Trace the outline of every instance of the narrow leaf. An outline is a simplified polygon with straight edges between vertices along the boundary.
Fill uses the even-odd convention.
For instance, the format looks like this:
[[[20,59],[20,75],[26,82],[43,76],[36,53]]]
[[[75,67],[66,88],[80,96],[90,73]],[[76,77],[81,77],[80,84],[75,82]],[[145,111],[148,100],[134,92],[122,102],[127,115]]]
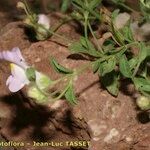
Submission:
[[[66,12],[69,7],[71,3],[70,4],[70,0],[63,0],[61,7],[61,11],[64,12]]]
[[[119,83],[118,78],[119,80],[118,74],[117,76],[116,72],[112,72],[107,74],[101,78],[102,83],[104,86],[108,91],[108,92],[114,96],[117,96],[119,92]]]
[[[56,71],[59,73],[65,74],[69,74],[73,73],[73,71],[69,69],[64,67],[57,62],[54,58],[51,58],[51,64],[55,70]]]
[[[147,80],[143,78],[134,78],[133,80],[135,85],[138,90],[141,90],[146,92],[150,92],[150,80]]]
[[[123,55],[120,59],[119,65],[120,71],[122,74],[123,75],[128,78],[131,78],[132,74],[130,66],[128,61],[125,55]]]
[[[77,104],[76,99],[73,88],[72,83],[68,88],[65,94],[65,98],[72,104]]]
[[[112,72],[115,68],[116,64],[116,60],[113,58],[111,58],[107,61],[105,61],[100,64],[100,68],[99,71],[101,76],[103,76],[108,73]]]
[[[140,43],[140,47],[139,58],[139,62],[140,62],[144,61],[147,56],[148,56],[147,49],[144,43]]]

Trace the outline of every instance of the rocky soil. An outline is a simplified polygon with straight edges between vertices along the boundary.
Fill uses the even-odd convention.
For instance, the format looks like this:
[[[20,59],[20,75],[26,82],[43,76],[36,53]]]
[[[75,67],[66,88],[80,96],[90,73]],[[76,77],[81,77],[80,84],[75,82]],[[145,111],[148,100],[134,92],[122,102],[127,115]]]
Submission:
[[[118,97],[116,98],[108,94],[106,90],[100,84],[98,75],[92,73],[91,69],[88,70],[83,74],[75,79],[75,90],[78,97],[78,104],[72,108],[65,100],[60,100],[52,104],[43,105],[37,104],[32,100],[27,98],[24,92],[25,89],[15,94],[10,93],[5,85],[6,80],[10,73],[9,64],[1,61],[0,64],[0,141],[22,141],[31,143],[34,141],[74,141],[83,140],[90,141],[90,146],[86,148],[58,147],[59,150],[76,150],[80,149],[89,150],[150,150],[150,125],[149,114],[142,112],[136,108],[135,101],[136,95],[130,82],[127,86],[122,82],[121,91]],[[49,57],[52,56],[56,58],[63,65],[70,68],[76,68],[88,62],[87,60],[80,56],[72,55],[69,51],[66,46],[67,43],[61,39],[54,37],[46,41],[38,42],[30,38],[25,29],[22,22],[13,22],[5,18],[5,13],[0,11],[0,51],[9,50],[16,46],[20,48],[23,55],[28,63],[37,68],[37,70],[41,71],[49,75],[53,80],[59,77],[49,64]],[[72,24],[64,25],[56,32],[70,39],[78,39],[80,35],[76,32]],[[33,147],[32,144],[22,148],[12,147],[3,147],[2,150],[40,150],[42,147]],[[57,22],[60,17],[61,16],[57,13],[49,15],[52,21],[52,24]],[[51,150],[57,149],[55,147],[42,148],[42,149]]]

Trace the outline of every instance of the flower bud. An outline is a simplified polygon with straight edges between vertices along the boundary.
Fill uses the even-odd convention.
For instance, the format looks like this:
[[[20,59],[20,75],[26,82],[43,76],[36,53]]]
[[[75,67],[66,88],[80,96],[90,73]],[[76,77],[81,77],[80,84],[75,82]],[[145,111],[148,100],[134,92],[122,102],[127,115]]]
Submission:
[[[33,26],[33,24],[30,18],[28,17],[26,17],[23,22],[27,25],[29,26]]]
[[[28,97],[32,98],[36,100],[37,100],[37,102],[41,103],[46,101],[47,100],[47,96],[42,93],[36,86],[31,86],[30,88],[29,86],[27,93]]]
[[[47,16],[43,14],[39,14],[38,17],[38,24],[44,25],[42,26],[45,27],[47,29],[51,28],[50,27],[50,20]]]
[[[36,83],[37,85],[41,90],[45,90],[46,89],[51,85],[53,81],[47,76],[39,72],[36,72]]]
[[[47,39],[49,35],[48,31],[50,27],[50,20],[47,16],[43,14],[39,14],[38,17],[38,21],[36,22],[40,25],[36,28],[36,35],[37,33],[36,38],[39,40],[43,40]]]
[[[136,101],[136,102],[138,106],[141,110],[146,110],[150,109],[150,98],[144,96],[140,96]]]
[[[36,39],[40,41],[45,40],[49,37],[49,33],[42,27],[40,26],[36,28]]]
[[[17,4],[17,8],[20,8],[24,10],[26,9],[26,7],[24,3],[19,1]]]

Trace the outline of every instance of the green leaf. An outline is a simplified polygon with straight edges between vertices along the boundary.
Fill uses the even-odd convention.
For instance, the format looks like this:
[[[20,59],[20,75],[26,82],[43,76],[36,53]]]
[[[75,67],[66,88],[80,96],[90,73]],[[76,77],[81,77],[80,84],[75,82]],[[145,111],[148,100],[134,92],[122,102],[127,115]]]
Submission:
[[[38,103],[42,103],[46,102],[48,98],[41,90],[36,87],[38,86],[33,85],[29,87],[27,93],[28,97],[35,99]]]
[[[120,45],[124,45],[124,39],[125,41],[124,37],[119,30],[118,31],[112,22],[111,29],[113,31],[111,31],[115,39]]]
[[[94,9],[100,4],[102,0],[91,0],[90,4],[89,5],[90,9]]]
[[[125,41],[131,42],[135,41],[134,40],[133,34],[130,26],[131,22],[130,24],[130,19],[127,24],[128,25],[125,25],[121,30],[122,34],[123,34],[125,39],[127,40]]]
[[[146,47],[144,43],[140,43],[140,51],[138,56],[139,58],[139,62],[141,62],[145,60],[148,55],[147,47]]]
[[[123,46],[123,48],[119,49],[119,52],[118,50],[116,54],[116,52],[114,53],[117,60],[119,61],[123,54],[127,51],[127,47]]]
[[[35,73],[35,69],[32,67],[28,68],[26,70],[26,75],[29,81],[35,81],[36,77]]]
[[[69,46],[69,50],[70,50],[75,53],[88,53],[86,48],[84,48],[80,42],[75,42]]]
[[[83,1],[81,0],[76,1],[78,0],[72,0],[72,2],[79,5],[80,6],[84,5],[83,4]]]
[[[118,16],[119,10],[118,9],[114,11],[111,16],[112,16],[111,29],[111,31],[115,39],[120,45],[124,45],[124,39],[125,41],[124,36],[125,35],[122,35],[120,31],[116,29],[115,24],[114,26],[114,22],[117,16]]]
[[[115,20],[118,15],[120,11],[121,10],[117,9],[113,11],[111,16],[112,20],[112,21],[116,21]]]
[[[117,96],[119,92],[119,80],[118,82],[119,78],[116,72],[112,71],[114,72],[109,73],[102,77],[101,78],[102,83],[104,86],[108,91],[108,92],[114,96]]]
[[[150,56],[150,46],[147,46],[146,50],[147,48],[147,56]]]
[[[93,72],[95,73],[99,70],[100,64],[99,60],[97,61],[95,61],[92,67],[93,67]]]
[[[53,84],[53,82],[49,77],[42,73],[38,72],[36,74],[36,81],[37,87],[41,90],[46,90],[49,86]]]
[[[51,60],[51,65],[52,65],[56,72],[64,74],[72,74],[73,72],[73,71],[69,69],[64,67],[57,62],[54,58],[51,58],[50,62]]]
[[[65,98],[72,104],[77,104],[76,99],[73,88],[73,86],[74,85],[70,84],[65,94]]]
[[[71,3],[70,1],[72,0],[63,0],[61,7],[61,11],[64,12],[66,12],[69,7]]]
[[[102,54],[101,55],[100,51],[95,50],[94,45],[88,40],[87,40],[83,37],[81,37],[80,42],[76,42],[74,43],[69,46],[69,50],[70,50],[74,53],[80,53],[90,55],[96,57],[100,57]]]
[[[137,89],[137,90],[141,90],[146,92],[150,92],[150,80],[147,80],[143,78],[134,78],[133,81]]]
[[[135,68],[138,62],[138,61],[137,57],[135,57],[129,60],[129,65],[131,69],[131,70]]]
[[[130,66],[128,61],[125,55],[122,55],[121,59],[120,57],[119,67],[120,71],[122,74],[124,76],[128,78],[131,78],[132,74]]]
[[[105,62],[100,63],[99,72],[101,76],[103,76],[108,73],[113,71],[115,69],[116,63],[116,59],[115,58],[111,58],[107,61],[103,61]]]
[[[83,45],[86,49],[91,50],[95,50],[95,48],[93,44],[87,39],[85,37],[81,37],[80,40],[81,44],[82,42],[82,47]]]

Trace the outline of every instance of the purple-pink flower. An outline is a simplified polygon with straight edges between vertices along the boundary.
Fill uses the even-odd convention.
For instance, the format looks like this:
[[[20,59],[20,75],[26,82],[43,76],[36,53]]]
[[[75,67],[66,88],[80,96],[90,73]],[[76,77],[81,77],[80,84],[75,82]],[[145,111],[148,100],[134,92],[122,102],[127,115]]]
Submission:
[[[23,88],[26,84],[29,84],[29,81],[26,75],[26,72],[25,71],[28,67],[27,62],[26,64],[25,60],[22,55],[19,48],[17,47],[14,48],[10,51],[4,51],[0,52],[0,59],[2,59],[10,62],[11,70],[11,74],[8,78],[6,82],[6,84],[11,92],[16,92]]]
[[[2,59],[8,61],[17,65],[21,67],[26,69],[28,67],[26,62],[25,61],[25,60],[22,55],[19,48],[17,47],[14,48],[10,51],[4,51],[0,52],[0,59]]]
[[[11,74],[8,78],[6,82],[6,84],[11,92],[16,92],[23,88],[24,86],[29,84],[30,82],[27,77],[24,69],[19,66],[15,64],[12,63],[10,64],[11,68]]]
[[[23,88],[26,85],[30,84],[30,82],[26,74],[26,69],[29,68],[30,68],[25,61],[25,60],[22,55],[19,48],[17,47],[15,48],[14,48],[10,51],[4,51],[0,52],[0,59],[5,60],[10,62],[11,71],[11,75],[8,78],[6,82],[6,84],[11,92],[16,92]],[[36,78],[35,83],[38,88],[42,90],[43,90],[48,87],[51,82],[51,80],[45,75],[35,70],[35,74]]]

